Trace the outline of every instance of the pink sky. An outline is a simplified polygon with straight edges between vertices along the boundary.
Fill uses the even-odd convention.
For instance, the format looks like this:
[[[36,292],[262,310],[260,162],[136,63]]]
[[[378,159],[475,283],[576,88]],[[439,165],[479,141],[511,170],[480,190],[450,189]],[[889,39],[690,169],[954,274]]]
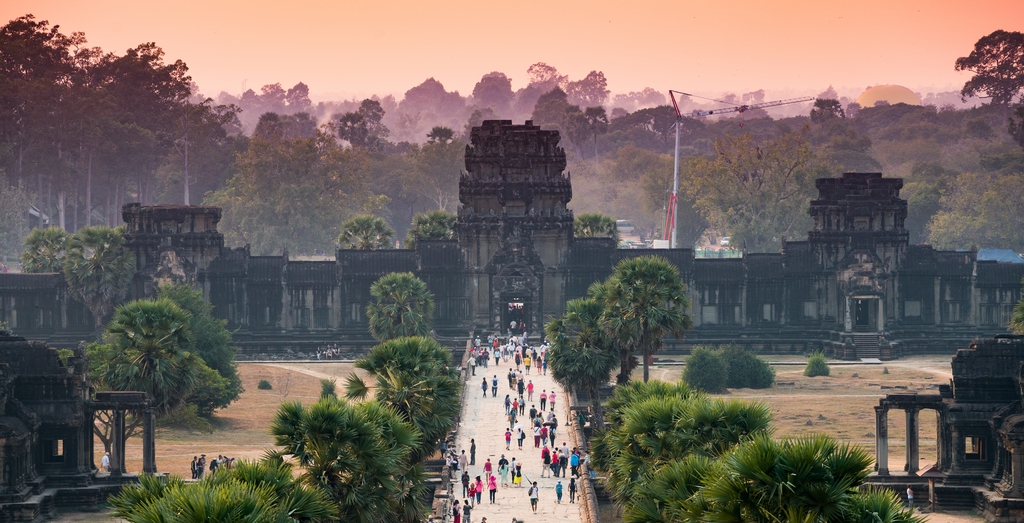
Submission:
[[[625,92],[650,86],[665,93],[669,88],[710,96],[765,88],[771,96],[819,92],[832,83],[843,95],[873,84],[902,84],[922,93],[959,89],[968,76],[953,70],[955,58],[967,55],[980,37],[997,29],[1024,31],[1024,0],[861,0],[792,0],[770,1],[722,0],[637,2],[598,0],[578,1],[494,0],[398,1],[377,0],[301,1],[178,0],[159,4],[135,0],[6,0],[0,7],[4,22],[27,13],[60,25],[64,32],[84,31],[91,44],[119,52],[149,40],[163,47],[169,59],[184,59],[204,93],[212,95],[281,82],[286,88],[301,80],[309,85],[314,98],[401,93],[431,76],[467,96],[482,75],[495,69],[511,76],[514,89],[525,85],[527,66],[543,60],[576,80],[594,69],[605,71],[612,92]]]

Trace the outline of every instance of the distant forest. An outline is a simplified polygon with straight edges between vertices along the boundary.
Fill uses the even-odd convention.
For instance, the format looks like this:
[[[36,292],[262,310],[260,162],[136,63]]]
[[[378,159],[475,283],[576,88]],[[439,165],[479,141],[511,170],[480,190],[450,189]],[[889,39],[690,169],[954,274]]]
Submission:
[[[255,254],[332,252],[341,222],[359,214],[374,214],[387,220],[401,238],[418,212],[458,209],[457,187],[469,130],[487,119],[527,120],[561,132],[573,179],[573,209],[632,220],[644,236],[660,236],[672,179],[675,114],[664,88],[612,94],[601,71],[573,80],[543,62],[527,69],[528,85],[515,91],[505,72],[484,74],[471,93],[449,91],[433,77],[407,90],[401,100],[392,95],[313,104],[308,85],[268,85],[236,95],[205,96],[189,75],[185,61],[168,59],[156,44],[146,43],[120,54],[89,46],[83,33],[63,34],[57,26],[28,15],[0,27],[0,255],[16,259],[29,228],[50,225],[73,231],[88,225],[118,225],[123,203],[213,205],[224,209],[220,228],[230,246],[250,245]],[[777,251],[783,239],[803,239],[810,226],[806,204],[816,193],[812,180],[849,171],[878,171],[905,179],[902,195],[910,201],[910,241],[948,249],[1000,247],[1024,251],[1024,111],[1018,107],[1024,72],[1016,71],[1016,91],[972,107],[962,101],[992,89],[968,84],[962,93],[928,93],[921,107],[903,104],[862,107],[828,87],[811,102],[775,110],[752,109],[729,117],[689,117],[693,110],[724,106],[701,99],[681,98],[681,182],[678,215],[681,245],[690,245],[709,232],[733,237],[732,245],[751,251]],[[764,91],[718,95],[728,104],[754,104],[770,100]],[[982,64],[949,64],[982,75]]]

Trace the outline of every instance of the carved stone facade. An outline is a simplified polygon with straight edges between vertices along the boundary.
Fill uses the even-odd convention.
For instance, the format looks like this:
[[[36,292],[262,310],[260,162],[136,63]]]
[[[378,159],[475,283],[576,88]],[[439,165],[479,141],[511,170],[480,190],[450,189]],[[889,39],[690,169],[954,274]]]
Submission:
[[[876,408],[876,473],[869,478],[869,483],[893,486],[899,493],[907,483],[919,485],[924,493],[925,476],[941,477],[935,489],[935,501],[940,508],[977,508],[992,522],[1024,522],[1024,393],[1024,336],[1001,335],[994,338],[976,340],[967,348],[958,350],[951,363],[952,377],[948,385],[940,385],[938,394],[903,393],[886,395]],[[921,474],[917,467],[920,460],[919,441],[920,413],[924,409],[937,413],[937,452],[934,469],[942,474]],[[905,413],[907,460],[901,469],[892,469],[888,457],[888,412],[901,409]]]
[[[157,285],[170,280],[201,286],[218,316],[227,319],[245,355],[289,356],[308,354],[324,343],[340,343],[357,353],[372,345],[364,312],[372,282],[391,271],[411,271],[426,282],[437,303],[435,329],[441,337],[465,336],[470,332],[505,332],[513,320],[537,335],[548,318],[563,311],[565,300],[584,296],[591,283],[605,279],[620,260],[641,255],[660,255],[676,265],[688,286],[695,328],[682,340],[669,340],[667,350],[685,350],[691,345],[739,343],[763,353],[799,353],[822,349],[842,358],[896,358],[902,354],[956,350],[974,339],[1003,333],[1014,304],[1020,299],[1024,264],[981,260],[975,252],[938,251],[927,245],[909,245],[905,224],[908,203],[899,196],[903,180],[874,173],[853,173],[816,181],[819,194],[808,207],[815,224],[806,241],[784,241],[780,253],[745,253],[741,259],[697,259],[691,249],[619,249],[610,238],[574,238],[570,180],[557,132],[504,121],[487,121],[473,130],[466,154],[466,172],[459,181],[458,241],[418,241],[415,248],[373,251],[339,250],[332,261],[297,261],[287,256],[252,256],[247,248],[225,248],[217,226],[221,210],[207,207],[125,205],[127,246],[135,251],[139,263],[131,297],[150,296]],[[60,275],[0,275],[0,317],[21,334],[70,347],[91,334],[93,324],[83,306],[68,298]]]

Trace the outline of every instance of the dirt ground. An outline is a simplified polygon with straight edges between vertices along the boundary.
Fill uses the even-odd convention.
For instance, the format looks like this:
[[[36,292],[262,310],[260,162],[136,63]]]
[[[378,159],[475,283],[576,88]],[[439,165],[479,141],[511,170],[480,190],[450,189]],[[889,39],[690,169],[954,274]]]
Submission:
[[[208,434],[184,430],[161,428],[157,430],[156,451],[157,468],[161,472],[190,477],[191,457],[206,453],[208,460],[220,455],[238,458],[256,459],[262,456],[265,450],[274,446],[273,439],[267,431],[279,405],[285,402],[299,401],[305,404],[315,402],[319,396],[321,378],[336,379],[338,393],[343,394],[345,377],[354,371],[365,379],[365,373],[346,363],[327,363],[263,364],[239,363],[238,368],[245,391],[235,403],[215,414],[213,421],[215,432]],[[126,467],[129,472],[141,471],[142,442],[140,437],[133,437],[126,443]],[[272,384],[272,390],[259,390],[256,385],[265,378]],[[98,460],[103,454],[102,446],[97,440],[96,455]]]

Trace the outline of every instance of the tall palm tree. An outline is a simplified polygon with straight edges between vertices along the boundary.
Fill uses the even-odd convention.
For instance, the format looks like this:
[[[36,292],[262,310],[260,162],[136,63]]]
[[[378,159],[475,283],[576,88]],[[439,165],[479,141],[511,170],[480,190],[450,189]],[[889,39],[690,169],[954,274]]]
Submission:
[[[661,348],[664,336],[670,335],[679,336],[692,327],[692,320],[688,314],[689,302],[685,287],[677,268],[666,259],[658,256],[645,256],[621,261],[604,285],[592,286],[593,296],[603,302],[604,312],[602,324],[609,334],[621,344],[619,384],[627,382],[636,363],[634,353],[642,353],[644,382],[649,379],[649,358]]]
[[[608,336],[601,326],[600,321],[603,310],[601,304],[591,297],[567,301],[565,314],[550,321],[545,328],[546,338],[552,342],[548,357],[553,378],[567,390],[584,391],[592,408],[594,427],[603,427],[604,419],[599,396],[601,386],[608,382],[611,373],[618,361],[614,340]]]
[[[89,309],[95,318],[97,327],[101,326],[106,317],[127,294],[135,271],[135,255],[124,247],[123,229],[103,226],[84,227],[68,238],[66,254],[62,264],[64,275],[72,295],[83,302]]]
[[[404,273],[390,273],[377,280],[370,288],[372,299],[366,310],[371,334],[381,342],[403,336],[427,336],[432,328],[435,305],[432,296],[425,283],[410,272]]]
[[[340,233],[337,242],[342,249],[372,250],[388,249],[393,247],[393,241],[395,233],[383,218],[370,215],[361,215],[346,221],[342,224]]]
[[[191,391],[198,385],[200,376],[206,367],[199,357],[184,348],[191,345],[192,337],[188,328],[189,314],[167,298],[153,300],[136,300],[118,307],[106,331],[108,337],[113,340],[117,351],[99,370],[101,381],[115,390],[142,390],[150,394],[159,413],[166,414],[181,404]]]
[[[418,463],[433,453],[437,443],[451,431],[460,406],[461,383],[455,371],[449,367],[452,357],[451,352],[431,338],[419,337],[399,337],[385,342],[373,348],[368,355],[356,362],[356,367],[367,371],[375,377],[374,399],[391,407],[422,433],[422,440],[418,448],[414,450],[410,458],[412,463]],[[371,388],[361,379],[353,373],[346,379],[347,397],[351,399],[365,399]]]
[[[417,239],[430,240],[451,240],[456,238],[456,229],[457,215],[443,210],[438,210],[430,212],[417,214],[412,221],[412,226],[406,234],[406,248],[414,248]]]
[[[588,238],[603,237],[612,238],[616,240],[619,238],[616,221],[613,217],[600,213],[583,213],[576,215],[574,221],[574,236],[580,238]]]
[[[281,405],[270,427],[275,443],[282,447],[280,453],[294,456],[304,471],[301,477],[307,484],[326,490],[339,506],[338,520],[365,523],[375,523],[394,519],[408,510],[421,514],[421,509],[405,506],[406,502],[417,502],[406,498],[408,459],[413,449],[419,445],[420,433],[411,425],[404,421],[394,409],[374,401],[351,405],[329,396],[306,408],[296,402]]]
[[[46,228],[33,228],[24,241],[25,249],[21,258],[23,272],[30,273],[45,273],[60,272],[65,254],[68,235],[64,229],[55,226]]]

